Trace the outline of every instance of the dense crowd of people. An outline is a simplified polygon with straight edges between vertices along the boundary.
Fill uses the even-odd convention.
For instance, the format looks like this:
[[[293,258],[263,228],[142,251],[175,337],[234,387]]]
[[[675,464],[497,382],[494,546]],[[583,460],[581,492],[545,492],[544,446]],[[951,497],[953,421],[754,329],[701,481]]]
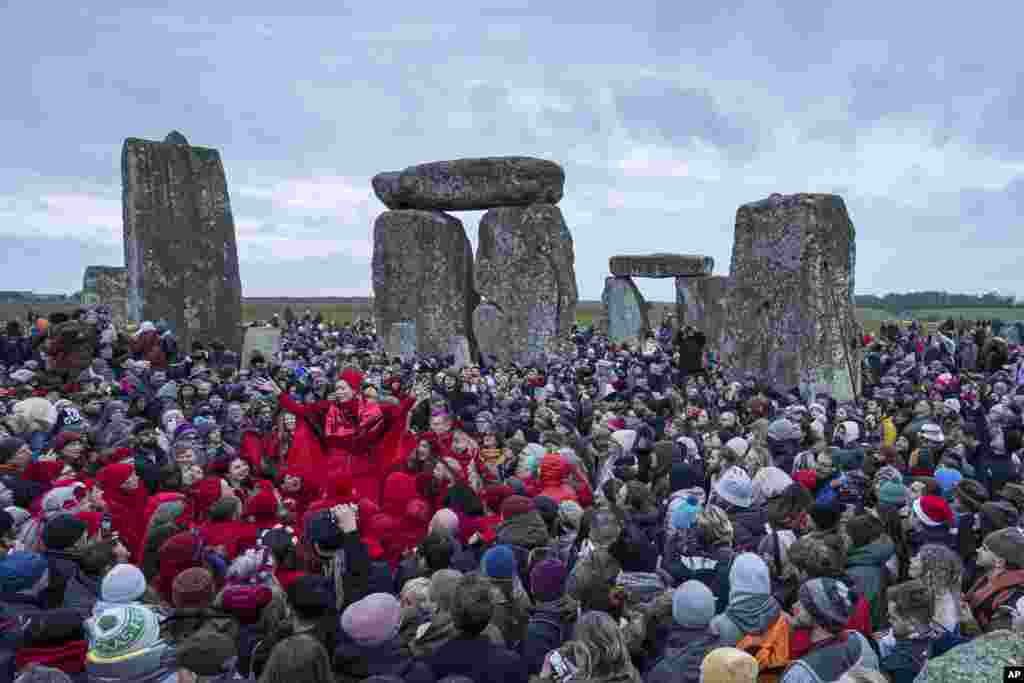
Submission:
[[[218,343],[180,348],[173,331],[160,320],[118,330],[103,306],[7,325],[0,355],[0,681],[138,681],[397,682],[780,683],[943,683],[1001,680],[1003,666],[1024,661],[1024,485],[1022,481],[1024,354],[982,322],[935,329],[885,324],[877,338],[864,337],[860,394],[851,402],[765,385],[720,365],[700,332],[666,323],[636,345],[616,345],[592,329],[574,329],[563,350],[527,367],[488,363],[456,367],[452,357],[387,358],[370,324],[335,325],[311,314],[283,322],[279,352],[243,358]]]

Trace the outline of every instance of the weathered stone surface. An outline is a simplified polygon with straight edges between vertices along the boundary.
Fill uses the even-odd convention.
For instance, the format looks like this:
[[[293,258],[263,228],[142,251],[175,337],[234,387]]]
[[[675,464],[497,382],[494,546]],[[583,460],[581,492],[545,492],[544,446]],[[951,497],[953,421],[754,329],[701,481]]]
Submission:
[[[847,361],[855,362],[848,346],[855,329],[854,302],[855,230],[841,196],[826,194],[773,195],[762,201],[742,206],[737,211],[730,277],[731,285],[728,300],[728,327],[721,350],[724,363],[785,387],[795,387],[806,381],[815,381],[826,368],[849,375]]]
[[[88,266],[85,270],[83,278],[82,303],[87,306],[106,305],[110,310],[112,320],[117,327],[123,328],[127,320],[127,271],[125,267],[102,266]]]
[[[535,361],[554,351],[559,339],[568,335],[574,322],[578,295],[574,266],[573,239],[558,207],[550,204],[536,204],[526,207],[506,207],[490,210],[481,219],[474,277],[477,291],[486,302],[474,317],[474,329],[479,331],[477,339],[481,352],[495,356],[498,360],[526,363]]]
[[[681,280],[685,287],[683,310],[678,313],[680,325],[690,325],[700,330],[707,336],[708,348],[719,350],[725,343],[725,335],[729,325],[728,314],[730,298],[732,290],[732,280],[727,276],[711,276],[705,278],[681,279],[676,281],[677,291],[677,307],[679,303],[679,289]]]
[[[374,292],[374,312],[377,329],[385,332],[394,330],[393,323],[412,320],[415,325],[415,351],[422,354],[447,354],[449,349],[449,339],[454,335],[463,335],[472,342],[470,315],[477,299],[472,287],[473,275],[472,250],[461,221],[445,213],[436,211],[404,210],[383,212],[375,221],[372,272]],[[395,348],[398,344],[392,331],[385,348]]]
[[[562,168],[554,162],[530,157],[487,157],[434,162],[409,167],[402,171],[381,173],[373,178],[372,183],[376,196],[390,209],[417,209],[446,211],[463,210],[476,210],[510,206],[524,206],[537,203],[555,204],[561,200],[565,176]]]
[[[605,278],[605,285],[602,295],[602,300],[606,314],[608,335],[610,342],[634,344],[642,340],[645,332],[650,329],[648,314],[648,307],[641,293],[631,278],[614,276]]]
[[[454,358],[453,367],[457,369],[461,369],[473,363],[473,359],[469,341],[466,336],[460,335],[456,335],[449,338],[448,354]]]
[[[612,275],[619,276],[657,278],[680,277],[696,277],[712,275],[714,264],[713,258],[706,256],[659,253],[648,255],[623,255],[611,257],[609,261],[609,267]]]
[[[172,133],[164,143],[128,138],[122,148],[122,167],[125,258],[128,274],[128,317],[133,320],[166,320],[178,336],[182,348],[188,349],[195,340],[207,343],[218,340],[238,353],[242,347],[241,312],[241,288],[235,231],[224,169],[217,149],[188,146],[181,135]]]

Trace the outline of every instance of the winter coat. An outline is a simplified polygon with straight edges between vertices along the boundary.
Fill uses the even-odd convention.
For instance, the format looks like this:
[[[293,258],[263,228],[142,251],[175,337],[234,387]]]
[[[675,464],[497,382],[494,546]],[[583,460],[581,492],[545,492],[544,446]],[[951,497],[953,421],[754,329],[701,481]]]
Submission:
[[[448,676],[465,676],[477,683],[527,683],[528,675],[524,660],[516,653],[504,647],[495,646],[486,637],[468,637],[459,635],[441,647],[423,661],[428,665],[432,675],[429,681],[439,681]],[[416,678],[406,677],[408,683],[421,683]]]
[[[539,604],[530,610],[530,614],[521,648],[521,653],[529,674],[536,675],[541,671],[547,653],[559,647],[567,640],[571,638],[577,615],[578,603],[566,595],[557,601]]]
[[[337,683],[355,683],[375,675],[391,675],[405,679],[413,675],[413,669],[417,665],[407,650],[402,647],[397,635],[380,645],[362,645],[352,640],[342,630],[339,634],[339,642],[334,650],[333,667]]]
[[[883,536],[868,544],[849,551],[846,574],[854,581],[856,590],[867,598],[870,604],[872,624],[876,627],[886,623],[888,606],[885,598],[888,581],[888,571],[885,565],[895,554],[895,545],[889,536]]]
[[[550,539],[548,529],[544,521],[535,509],[529,512],[505,519],[497,528],[497,544],[504,544],[522,547],[528,550],[548,545]]]
[[[765,508],[760,506],[752,506],[746,509],[728,505],[726,511],[734,529],[734,546],[737,552],[756,552],[761,540],[766,533],[767,515]]]
[[[721,613],[728,603],[730,587],[729,574],[734,556],[734,551],[730,545],[724,544],[694,555],[681,555],[678,551],[684,542],[683,537],[677,537],[672,549],[667,549],[662,568],[669,573],[678,585],[690,580],[696,580],[708,586],[716,598],[716,613]]]
[[[64,592],[63,607],[79,610],[84,614],[88,614],[92,612],[95,605],[101,598],[101,586],[102,578],[89,575],[79,569],[68,581]]]
[[[281,408],[295,415],[300,420],[310,420],[319,427],[324,435],[326,450],[325,455],[353,477],[360,477],[376,473],[379,464],[375,447],[385,433],[386,425],[380,406],[374,401],[362,399],[354,399],[355,403],[356,424],[339,425],[337,433],[329,434],[325,428],[325,424],[336,403],[324,400],[310,405],[300,404],[292,400],[285,392],[278,397]]]
[[[450,613],[441,612],[436,614],[430,622],[419,627],[416,634],[408,645],[414,657],[427,658],[460,634],[452,621]],[[502,648],[505,644],[504,638],[499,630],[493,623],[489,623],[482,635],[494,645]]]
[[[874,670],[878,670],[878,658],[865,637],[857,632],[848,632],[845,640],[814,649],[788,667],[782,677],[781,683],[822,683],[838,680],[846,671],[858,667],[862,667]]]
[[[665,653],[646,674],[645,679],[646,683],[700,683],[700,667],[704,658],[710,651],[719,647],[719,638],[705,628],[685,628],[676,626],[668,635],[666,643]]]

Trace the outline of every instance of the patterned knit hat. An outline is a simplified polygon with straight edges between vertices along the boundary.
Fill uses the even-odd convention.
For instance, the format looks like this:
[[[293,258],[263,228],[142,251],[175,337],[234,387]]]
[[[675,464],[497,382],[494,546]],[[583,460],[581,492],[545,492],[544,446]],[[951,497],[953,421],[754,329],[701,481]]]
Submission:
[[[101,659],[112,659],[126,656],[155,645],[160,640],[160,630],[159,619],[153,611],[141,605],[127,605],[109,610],[86,621],[85,625],[91,636],[92,645],[88,656],[90,660]]]
[[[798,591],[798,600],[800,604],[810,615],[818,625],[830,632],[837,633],[845,627],[853,612],[853,598],[848,588],[843,582],[828,578],[818,578],[805,582]]]

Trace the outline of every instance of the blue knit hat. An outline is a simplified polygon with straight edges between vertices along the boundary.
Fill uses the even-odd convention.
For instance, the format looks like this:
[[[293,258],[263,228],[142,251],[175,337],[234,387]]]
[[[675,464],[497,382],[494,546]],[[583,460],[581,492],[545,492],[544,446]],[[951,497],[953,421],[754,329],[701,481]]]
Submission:
[[[518,564],[513,550],[508,545],[499,545],[488,550],[483,556],[481,563],[481,569],[484,575],[489,578],[503,580],[510,580],[518,574]]]
[[[682,502],[674,507],[671,517],[671,527],[676,530],[689,529],[694,526],[697,515],[701,509],[700,501],[694,496],[688,496]]]
[[[10,594],[31,592],[35,595],[45,587],[46,582],[42,581],[47,571],[47,561],[39,554],[26,551],[16,551],[6,555],[0,562],[0,594]]]

